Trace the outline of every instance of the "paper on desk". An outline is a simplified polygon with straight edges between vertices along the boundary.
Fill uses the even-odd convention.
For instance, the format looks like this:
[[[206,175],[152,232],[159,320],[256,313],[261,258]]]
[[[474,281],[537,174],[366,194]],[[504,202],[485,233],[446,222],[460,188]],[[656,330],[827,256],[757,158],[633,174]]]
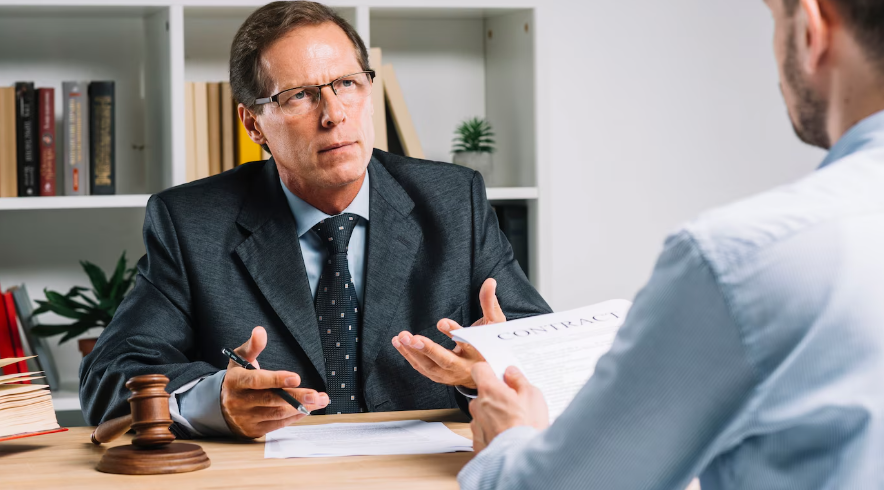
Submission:
[[[453,432],[440,422],[426,422],[417,420],[369,423],[338,423],[319,425],[291,426],[271,432],[266,435],[265,458],[321,457],[367,455],[428,454],[462,451],[472,451],[472,441]]]

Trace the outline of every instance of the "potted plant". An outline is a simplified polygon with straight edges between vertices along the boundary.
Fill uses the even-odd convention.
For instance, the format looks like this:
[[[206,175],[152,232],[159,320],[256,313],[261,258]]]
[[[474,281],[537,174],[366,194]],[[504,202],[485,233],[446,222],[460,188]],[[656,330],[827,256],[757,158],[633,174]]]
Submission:
[[[491,180],[493,167],[492,154],[495,150],[494,134],[489,122],[483,118],[475,117],[464,121],[456,128],[455,133],[453,152],[453,162],[473,169],[481,173],[486,181]]]
[[[109,324],[125,295],[133,286],[136,269],[127,269],[126,255],[124,251],[117,264],[112,276],[108,278],[104,271],[97,266],[87,261],[79,262],[89,278],[92,285],[91,289],[78,286],[72,288],[64,295],[44,288],[46,301],[37,300],[38,308],[33,312],[33,316],[51,311],[63,317],[75,320],[72,324],[40,325],[35,326],[32,331],[36,336],[47,337],[63,334],[59,344],[81,335],[94,327],[104,328]],[[91,352],[98,338],[86,338],[78,340],[80,350],[84,356]]]

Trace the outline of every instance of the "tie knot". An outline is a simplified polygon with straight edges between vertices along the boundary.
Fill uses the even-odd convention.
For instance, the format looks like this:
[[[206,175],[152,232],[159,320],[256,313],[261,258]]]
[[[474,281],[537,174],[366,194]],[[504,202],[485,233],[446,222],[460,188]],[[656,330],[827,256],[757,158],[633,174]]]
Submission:
[[[315,225],[313,229],[319,236],[328,249],[330,253],[346,253],[350,238],[353,230],[359,218],[356,214],[345,213],[325,219]]]

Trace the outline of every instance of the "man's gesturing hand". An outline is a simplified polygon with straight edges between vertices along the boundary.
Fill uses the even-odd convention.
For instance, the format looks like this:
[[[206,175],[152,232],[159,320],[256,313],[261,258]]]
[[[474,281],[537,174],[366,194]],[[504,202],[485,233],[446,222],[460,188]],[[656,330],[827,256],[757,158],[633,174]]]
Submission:
[[[526,377],[514,366],[507,367],[504,378],[505,383],[500,381],[487,363],[483,362],[475,365],[472,369],[472,375],[478,387],[478,397],[470,402],[469,410],[473,418],[471,424],[474,452],[478,453],[486,447],[496,436],[512,427],[521,426],[532,426],[539,430],[545,429],[549,424],[548,407],[539,389],[529,383]]]
[[[448,385],[460,385],[476,389],[469,371],[475,363],[485,360],[472,346],[458,342],[453,350],[448,350],[426,337],[404,331],[392,339],[392,344],[419,373],[436,382]],[[474,326],[505,322],[505,317],[496,298],[496,281],[490,277],[484,282],[479,295],[483,316],[472,325]],[[437,329],[450,338],[452,331],[462,328],[457,322],[449,319],[442,319],[437,324]]]
[[[269,389],[282,387],[310,410],[322,409],[330,403],[327,394],[310,389],[296,388],[300,383],[300,375],[286,371],[261,371],[257,361],[258,356],[267,345],[267,336],[263,327],[254,327],[249,340],[234,351],[255,366],[258,370],[247,370],[230,361],[222,386],[221,395],[221,403],[222,413],[228,426],[234,434],[241,437],[256,438],[274,430],[287,426],[305,416]]]

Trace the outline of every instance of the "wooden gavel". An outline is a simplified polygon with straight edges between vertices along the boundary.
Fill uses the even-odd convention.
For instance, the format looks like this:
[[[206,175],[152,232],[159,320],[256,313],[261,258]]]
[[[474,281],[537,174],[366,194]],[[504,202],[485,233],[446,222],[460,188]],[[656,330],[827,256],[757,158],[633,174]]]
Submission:
[[[115,440],[131,429],[136,430],[136,435],[133,439],[132,444],[137,446],[148,447],[165,445],[170,443],[176,438],[169,429],[172,423],[168,402],[170,395],[164,390],[169,381],[166,376],[154,374],[132,377],[125,385],[133,394],[128,400],[130,404],[131,414],[105,421],[96,428],[91,435],[91,441],[97,445]]]
[[[210,467],[210,460],[199,445],[186,443],[173,443],[175,437],[169,429],[172,423],[168,402],[170,395],[164,390],[169,381],[166,376],[155,374],[132,377],[125,385],[132,393],[129,399],[131,414],[106,421],[99,425],[91,435],[91,441],[97,445],[115,440],[132,428],[137,432],[130,445],[118,446],[107,450],[96,467],[98,471],[120,474],[163,474],[188,472]]]

